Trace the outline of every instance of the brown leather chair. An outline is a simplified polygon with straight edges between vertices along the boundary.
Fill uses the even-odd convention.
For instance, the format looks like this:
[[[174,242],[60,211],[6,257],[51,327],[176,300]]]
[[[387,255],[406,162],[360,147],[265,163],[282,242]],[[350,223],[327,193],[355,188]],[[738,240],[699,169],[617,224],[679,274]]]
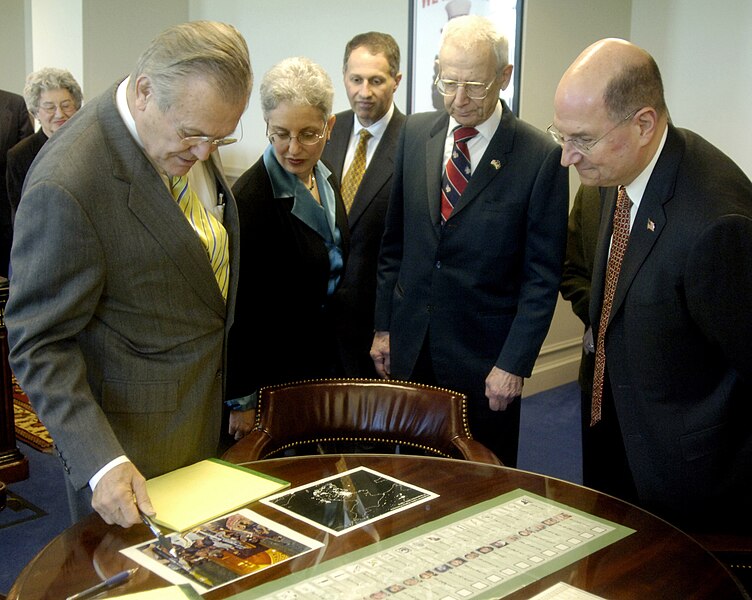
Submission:
[[[472,439],[468,425],[465,395],[445,389],[402,381],[370,379],[327,379],[306,381],[261,388],[254,429],[224,454],[224,459],[237,463],[279,456],[291,450],[299,454],[345,452],[351,447],[382,453],[400,446],[402,452],[461,459],[499,465],[499,459],[482,444]]]

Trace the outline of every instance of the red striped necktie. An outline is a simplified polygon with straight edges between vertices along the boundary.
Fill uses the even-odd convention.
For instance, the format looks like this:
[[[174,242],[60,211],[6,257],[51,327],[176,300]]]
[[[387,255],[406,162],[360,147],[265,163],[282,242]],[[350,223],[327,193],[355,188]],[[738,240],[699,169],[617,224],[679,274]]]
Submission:
[[[471,173],[471,166],[469,153],[467,147],[467,141],[476,136],[478,132],[474,127],[459,127],[453,131],[454,142],[451,154],[447,162],[442,179],[441,213],[442,223],[448,219],[452,212],[454,207],[464,191]]]

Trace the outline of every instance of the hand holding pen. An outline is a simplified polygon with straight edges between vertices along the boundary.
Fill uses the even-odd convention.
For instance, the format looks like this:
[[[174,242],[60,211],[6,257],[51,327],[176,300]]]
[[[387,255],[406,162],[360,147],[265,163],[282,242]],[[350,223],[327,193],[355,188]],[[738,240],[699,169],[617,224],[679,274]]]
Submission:
[[[105,473],[96,485],[93,493],[92,506],[107,524],[115,524],[126,528],[141,522],[138,512],[139,508],[148,514],[155,514],[149,498],[145,479],[131,462],[125,462],[115,466]]]

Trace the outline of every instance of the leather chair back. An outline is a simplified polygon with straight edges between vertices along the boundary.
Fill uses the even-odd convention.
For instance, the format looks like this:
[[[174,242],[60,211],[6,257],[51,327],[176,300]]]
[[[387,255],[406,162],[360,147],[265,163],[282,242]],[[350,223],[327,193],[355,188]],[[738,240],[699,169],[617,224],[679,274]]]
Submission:
[[[466,396],[446,389],[401,381],[360,379],[328,379],[306,381],[267,387],[260,390],[254,430],[229,450],[224,457],[236,463],[271,457],[292,449],[308,453],[354,444],[362,446],[376,445],[380,448],[399,445],[409,451],[437,456],[500,464],[495,455],[472,437],[468,428]],[[310,450],[313,444],[319,450]]]

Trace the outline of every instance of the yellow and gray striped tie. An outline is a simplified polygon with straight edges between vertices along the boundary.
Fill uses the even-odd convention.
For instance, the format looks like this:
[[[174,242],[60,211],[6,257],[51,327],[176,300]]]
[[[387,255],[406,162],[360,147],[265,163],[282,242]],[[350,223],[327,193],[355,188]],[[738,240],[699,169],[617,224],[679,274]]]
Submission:
[[[198,197],[188,184],[187,176],[172,177],[170,181],[172,194],[189,222],[198,235],[205,247],[216,279],[222,295],[226,300],[229,284],[229,244],[227,232],[221,222],[206,210]]]

